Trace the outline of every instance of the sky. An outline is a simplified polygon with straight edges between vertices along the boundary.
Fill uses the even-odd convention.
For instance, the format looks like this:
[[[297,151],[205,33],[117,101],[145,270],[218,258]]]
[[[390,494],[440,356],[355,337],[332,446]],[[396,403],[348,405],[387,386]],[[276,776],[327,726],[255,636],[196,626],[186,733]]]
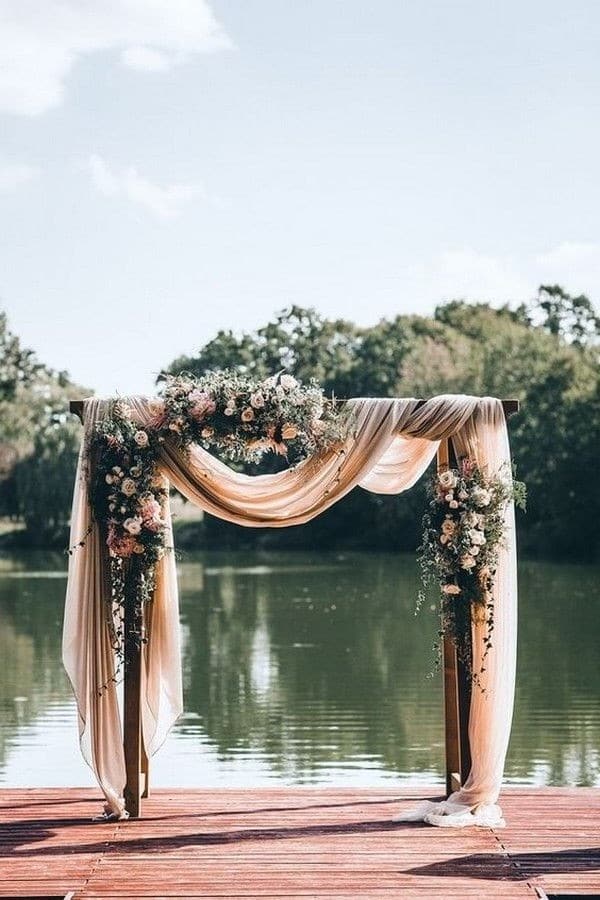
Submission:
[[[400,313],[430,313],[438,303],[455,297],[499,303],[531,299],[541,282],[559,282],[568,290],[600,299],[600,3],[589,2],[445,0],[318,0],[102,0],[0,0],[0,305],[8,312],[11,327],[44,361],[100,394],[151,392],[156,373],[180,354],[194,352],[221,329],[252,330],[293,302],[367,325]]]

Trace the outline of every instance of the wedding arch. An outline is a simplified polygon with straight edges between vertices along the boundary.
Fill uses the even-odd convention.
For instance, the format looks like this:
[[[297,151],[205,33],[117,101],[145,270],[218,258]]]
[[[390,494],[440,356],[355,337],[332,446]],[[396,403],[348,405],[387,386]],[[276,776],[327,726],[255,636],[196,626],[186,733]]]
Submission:
[[[88,484],[96,461],[85,452],[91,433],[107,414],[110,401],[92,398],[71,402],[70,409],[82,419],[84,434],[75,485],[71,526],[72,545],[78,549],[70,555],[63,639],[63,660],[76,696],[81,749],[105,796],[107,813],[114,817],[140,816],[142,798],[149,793],[149,758],[157,751],[183,709],[177,584],[174,555],[168,552],[157,562],[152,603],[145,605],[145,638],[125,655],[122,715],[116,686],[114,647],[109,610],[111,594],[106,541],[94,512]],[[511,466],[506,418],[519,409],[518,401],[462,395],[440,395],[425,401],[411,398],[358,398],[345,401],[353,416],[353,430],[345,437],[342,450],[323,449],[307,457],[301,464],[276,474],[255,476],[241,475],[194,442],[185,454],[167,439],[160,446],[158,464],[162,478],[207,513],[247,527],[285,527],[306,523],[341,499],[356,486],[376,493],[396,494],[413,487],[437,454],[438,470],[445,470],[461,459],[472,459],[482,470],[497,471]],[[490,650],[487,622],[470,614],[460,623],[459,642],[443,637],[443,663],[447,802],[424,808],[416,814],[433,824],[465,824],[464,815],[482,809],[487,811],[480,823],[502,824],[498,800],[511,725],[515,682],[517,627],[517,593],[514,506],[511,500],[503,511],[504,539],[499,550],[492,594],[494,609],[494,643]],[[140,428],[150,425],[153,400],[142,397],[123,397]],[[167,496],[164,513],[166,530],[173,544]],[[481,671],[481,685],[473,689],[472,671]],[[125,618],[140,614],[132,607],[125,607]]]

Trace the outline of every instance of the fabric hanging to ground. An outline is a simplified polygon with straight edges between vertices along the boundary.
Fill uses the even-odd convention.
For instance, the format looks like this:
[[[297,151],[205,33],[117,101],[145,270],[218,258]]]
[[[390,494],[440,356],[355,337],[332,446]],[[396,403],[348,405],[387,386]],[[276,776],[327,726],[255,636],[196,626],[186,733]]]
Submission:
[[[460,395],[442,395],[429,400],[360,398],[347,401],[353,413],[353,428],[342,447],[317,453],[294,468],[272,475],[249,476],[238,473],[195,444],[184,453],[166,442],[161,450],[160,469],[171,485],[207,513],[247,527],[284,527],[303,524],[333,505],[356,486],[378,493],[394,494],[409,489],[427,469],[443,439],[451,439],[458,457],[468,457],[490,473],[510,468],[510,448],[501,400]],[[108,552],[90,506],[88,484],[90,462],[85,456],[86,436],[108,412],[109,401],[90,398],[83,403],[84,434],[76,479],[71,524],[72,544],[89,532],[85,545],[70,557],[63,640],[63,661],[76,695],[82,753],[97,777],[111,811],[118,816],[124,812],[123,790],[126,778],[121,724],[116,685],[111,682],[115,663],[107,612],[109,601]],[[469,720],[472,768],[462,789],[451,796],[445,811],[465,812],[478,806],[497,803],[510,732],[514,697],[517,631],[516,541],[513,503],[505,511],[505,540],[500,550],[493,594],[495,618],[493,648],[487,656],[482,690],[473,690]],[[149,757],[158,750],[183,709],[177,580],[173,553],[167,553],[158,564],[155,596],[147,611],[147,643],[143,645],[142,724],[144,744]],[[485,647],[486,623],[478,621],[472,623],[473,669],[479,671]],[[142,427],[150,423],[149,400],[139,397],[124,398]],[[172,547],[171,519],[167,509],[168,541]]]

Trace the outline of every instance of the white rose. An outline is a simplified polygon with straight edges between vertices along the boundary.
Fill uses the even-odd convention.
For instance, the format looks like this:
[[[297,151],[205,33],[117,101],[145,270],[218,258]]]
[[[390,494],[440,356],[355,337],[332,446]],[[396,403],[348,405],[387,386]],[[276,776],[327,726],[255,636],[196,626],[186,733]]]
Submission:
[[[298,381],[292,376],[288,374],[283,374],[280,379],[280,383],[282,387],[286,390],[291,390],[298,386]]]
[[[147,432],[143,430],[138,430],[134,436],[134,440],[137,445],[141,448],[148,446],[149,440]]]
[[[445,501],[450,503],[451,502],[453,501],[454,497],[453,493],[451,492],[450,492],[444,496]]]
[[[227,406],[224,410],[224,415],[228,416],[232,416],[233,415],[235,411],[233,407]]]
[[[445,490],[454,488],[457,482],[457,477],[451,470],[447,470],[440,473],[438,477],[439,485]]]
[[[457,509],[459,505],[458,501],[454,500],[451,500],[449,503],[450,508],[455,509]]]
[[[469,533],[469,538],[472,544],[476,546],[483,546],[486,542],[485,536],[482,531],[475,529],[471,529]]]
[[[474,557],[478,555],[480,551],[480,547],[473,545],[469,550],[469,555],[470,555]]]
[[[259,391],[251,394],[250,399],[250,403],[253,408],[258,409],[264,407],[265,401],[263,394]]]
[[[132,408],[123,401],[118,401],[116,407],[116,411],[124,418],[129,420],[132,416]]]
[[[128,496],[133,496],[136,492],[137,488],[134,480],[130,478],[125,478],[122,483],[121,488],[122,493]]]
[[[142,525],[142,519],[139,517],[132,517],[125,520],[123,524],[124,529],[131,535],[137,535],[140,533]]]
[[[113,476],[111,474],[107,474],[105,477],[105,479],[106,483],[110,485],[113,484],[114,480],[115,480]]]
[[[487,490],[483,488],[477,487],[472,491],[472,498],[474,502],[477,506],[484,507],[488,505],[491,501],[491,493]]]
[[[165,411],[165,405],[164,401],[158,398],[153,398],[148,401],[148,411],[151,419],[155,421],[160,420],[164,417]]]

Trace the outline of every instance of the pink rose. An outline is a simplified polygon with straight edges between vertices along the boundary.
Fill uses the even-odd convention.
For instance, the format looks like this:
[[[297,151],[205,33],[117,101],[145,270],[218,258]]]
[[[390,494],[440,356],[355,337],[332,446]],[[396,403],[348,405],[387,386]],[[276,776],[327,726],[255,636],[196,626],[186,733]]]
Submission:
[[[149,531],[154,533],[158,533],[163,527],[164,523],[159,519],[153,519],[144,521],[144,527]]]
[[[461,593],[461,590],[459,586],[455,584],[450,583],[443,585],[442,590],[444,594],[449,595],[457,595]]]
[[[191,417],[197,421],[202,421],[205,417],[214,413],[216,409],[216,403],[209,395],[204,392],[197,390],[190,392],[189,399],[191,403],[190,412]]]
[[[138,543],[133,535],[119,535],[112,524],[109,528],[107,543],[110,553],[113,557],[128,558],[133,554]]]
[[[158,501],[152,497],[143,501],[140,505],[140,513],[144,522],[157,518],[160,518],[161,511],[161,507]]]
[[[287,423],[283,425],[281,434],[284,440],[291,440],[295,438],[298,434],[298,430],[295,424]]]

